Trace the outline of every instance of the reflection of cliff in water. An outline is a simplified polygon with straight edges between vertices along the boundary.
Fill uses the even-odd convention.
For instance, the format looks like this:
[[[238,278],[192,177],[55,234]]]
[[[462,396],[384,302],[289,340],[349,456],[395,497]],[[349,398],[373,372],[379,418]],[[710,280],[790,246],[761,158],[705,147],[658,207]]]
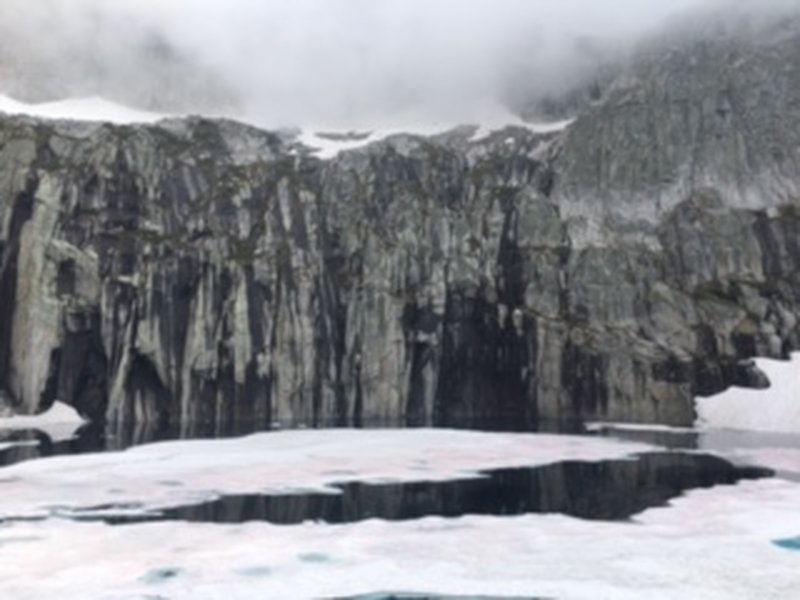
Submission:
[[[687,453],[647,453],[627,459],[596,462],[567,461],[533,468],[519,468],[488,471],[470,479],[405,483],[371,483],[353,482],[332,485],[341,493],[311,493],[225,496],[207,503],[168,509],[152,515],[99,518],[115,524],[155,520],[172,520],[219,523],[241,523],[251,521],[264,521],[284,525],[315,521],[337,524],[355,522],[369,519],[408,520],[430,516],[457,517],[465,515],[483,515],[506,516],[534,513],[559,513],[591,520],[624,520],[651,507],[660,506],[688,490],[771,476],[772,471],[753,467],[738,467],[716,456]],[[86,519],[94,520],[90,513],[99,509],[113,512],[114,506],[86,507]],[[75,511],[78,519],[82,511]]]

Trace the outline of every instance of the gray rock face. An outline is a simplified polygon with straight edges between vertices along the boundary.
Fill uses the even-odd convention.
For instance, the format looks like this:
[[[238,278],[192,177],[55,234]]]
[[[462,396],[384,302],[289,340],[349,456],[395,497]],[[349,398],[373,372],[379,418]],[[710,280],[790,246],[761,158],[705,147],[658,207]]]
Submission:
[[[756,355],[780,357],[800,344],[800,34],[724,38],[648,57],[562,133],[543,135],[514,127],[474,142],[464,132],[430,138],[399,136],[322,161],[288,138],[224,121],[192,119],[139,127],[38,122],[22,118],[0,119],[0,384],[23,411],[36,411],[59,397],[94,418],[111,421],[211,421],[222,427],[241,420],[352,424],[402,420],[412,424],[444,424],[475,417],[586,418],[687,424],[693,420],[692,396],[719,391],[732,383],[764,386],[763,377],[744,359]]]

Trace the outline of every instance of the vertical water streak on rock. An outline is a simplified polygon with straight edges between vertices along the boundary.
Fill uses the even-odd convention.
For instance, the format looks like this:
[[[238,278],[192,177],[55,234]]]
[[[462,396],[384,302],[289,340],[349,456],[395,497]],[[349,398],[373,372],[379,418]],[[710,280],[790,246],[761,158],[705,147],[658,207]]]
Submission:
[[[372,422],[453,423],[488,417],[592,418],[691,423],[693,397],[736,383],[761,386],[764,378],[744,359],[756,354],[778,357],[800,346],[800,200],[796,50],[799,37],[791,32],[776,39],[744,38],[735,61],[725,38],[709,42],[697,56],[689,47],[646,57],[562,133],[540,134],[515,126],[478,139],[457,131],[431,138],[401,135],[322,161],[284,134],[268,133],[227,121],[184,119],[139,128],[0,119],[0,384],[31,412],[56,396],[116,424],[135,418],[198,424],[221,432],[241,421],[364,424]]]
[[[4,234],[0,256],[0,388],[10,388],[11,383],[9,379],[14,351],[13,338],[13,331],[14,319],[17,308],[17,284],[19,276],[19,267],[20,239],[23,226],[31,217],[33,212],[34,196],[38,183],[34,178],[30,178],[25,190],[19,193],[10,201],[12,206],[7,230]]]

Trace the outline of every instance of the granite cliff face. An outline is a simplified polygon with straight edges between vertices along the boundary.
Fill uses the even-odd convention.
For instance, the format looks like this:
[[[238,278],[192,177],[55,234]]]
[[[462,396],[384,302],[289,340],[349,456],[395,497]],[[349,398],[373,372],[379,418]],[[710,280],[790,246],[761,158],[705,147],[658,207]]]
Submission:
[[[402,420],[411,424],[445,424],[476,417],[585,418],[690,424],[693,395],[716,392],[731,384],[766,384],[745,359],[754,355],[780,357],[800,345],[800,28],[788,27],[764,35],[730,36],[650,52],[560,133],[542,134],[514,127],[474,141],[469,129],[431,138],[398,136],[322,161],[290,138],[225,121],[190,119],[133,127],[0,118],[0,383],[21,411],[36,411],[59,397],[95,419],[231,423],[244,420],[350,424]]]

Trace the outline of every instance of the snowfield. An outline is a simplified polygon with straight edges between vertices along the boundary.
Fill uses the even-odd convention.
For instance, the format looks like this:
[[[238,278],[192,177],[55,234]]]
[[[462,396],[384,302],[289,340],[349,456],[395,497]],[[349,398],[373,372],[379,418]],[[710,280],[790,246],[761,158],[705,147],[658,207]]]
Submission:
[[[800,353],[793,353],[790,361],[782,361],[759,358],[755,359],[757,365],[767,376],[772,386],[767,390],[755,390],[733,387],[717,395],[697,400],[698,419],[696,425],[703,429],[717,428],[794,433],[800,433]]]
[[[0,516],[51,516],[43,521],[0,521],[0,575],[4,598],[84,600],[185,599],[328,598],[385,591],[448,594],[630,600],[643,598],[720,600],[783,599],[795,596],[800,555],[784,542],[800,535],[800,484],[780,479],[766,479],[694,491],[664,507],[647,510],[628,522],[597,522],[551,514],[510,517],[466,516],[452,519],[433,517],[392,523],[375,519],[344,525],[310,522],[286,527],[259,522],[236,525],[178,522],[155,522],[116,526],[59,519],[73,508],[114,503],[125,505],[119,515],[206,499],[223,493],[325,491],[332,481],[420,481],[471,477],[480,469],[548,464],[561,461],[623,458],[658,447],[598,437],[465,432],[444,430],[306,430],[258,434],[233,440],[161,442],[114,453],[57,457],[20,463],[0,469]]]
[[[718,435],[719,430],[734,430],[744,432],[759,432],[800,434],[800,353],[793,353],[788,361],[760,358],[755,359],[757,367],[766,374],[771,384],[768,389],[763,390],[732,387],[725,391],[709,397],[696,399],[695,404],[698,416],[694,428],[681,428],[652,424],[634,424],[605,422],[587,423],[586,431],[594,432],[607,430],[625,432],[703,433]]]
[[[117,124],[153,123],[167,116],[126,107],[100,97],[75,98],[36,104],[23,103],[0,93],[0,112],[12,115],[24,115],[47,119],[111,122]]]

